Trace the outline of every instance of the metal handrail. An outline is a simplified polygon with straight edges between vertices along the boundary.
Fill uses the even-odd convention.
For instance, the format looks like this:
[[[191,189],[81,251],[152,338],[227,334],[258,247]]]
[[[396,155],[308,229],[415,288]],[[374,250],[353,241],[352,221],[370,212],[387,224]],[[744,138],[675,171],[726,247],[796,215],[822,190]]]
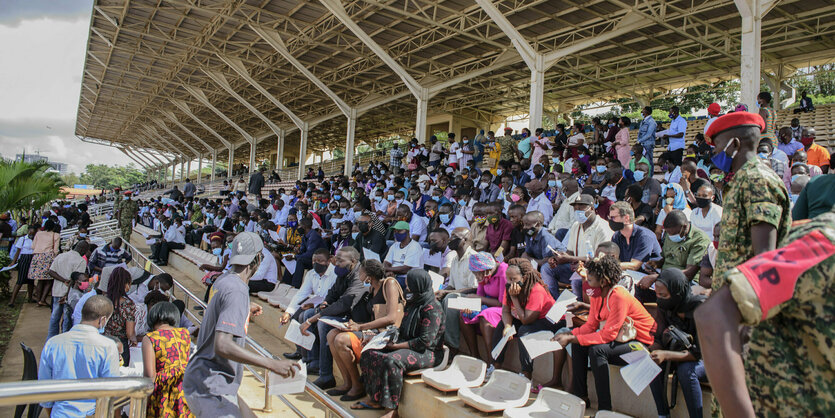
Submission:
[[[331,412],[340,418],[350,418],[354,415],[329,396],[320,388],[308,381],[305,385],[305,392],[322,404]],[[269,371],[265,370],[263,378],[252,366],[244,365],[264,385],[265,395],[265,404],[263,411],[269,413],[272,409],[272,401],[269,392]],[[143,268],[149,260],[145,255],[130,243],[125,242],[126,249],[132,254],[132,262]],[[173,280],[175,288],[182,292],[192,302],[203,309],[207,307],[206,303],[175,279]],[[245,343],[260,355],[270,358],[276,358],[273,354],[250,337],[246,335]],[[304,414],[293,405],[283,395],[275,395],[286,405],[298,415],[304,418]],[[199,324],[203,321],[189,309],[188,303],[186,303],[186,311],[195,323]],[[165,273],[164,270],[151,261],[150,266],[153,274]],[[172,289],[173,296],[176,290]]]
[[[143,416],[146,412],[147,399],[154,389],[154,382],[148,378],[140,377],[125,377],[121,378],[107,378],[68,380],[39,380],[5,383],[0,384],[0,406],[7,406],[62,401],[96,399],[95,418],[109,418],[113,416],[114,409],[126,399],[130,401],[130,416]]]

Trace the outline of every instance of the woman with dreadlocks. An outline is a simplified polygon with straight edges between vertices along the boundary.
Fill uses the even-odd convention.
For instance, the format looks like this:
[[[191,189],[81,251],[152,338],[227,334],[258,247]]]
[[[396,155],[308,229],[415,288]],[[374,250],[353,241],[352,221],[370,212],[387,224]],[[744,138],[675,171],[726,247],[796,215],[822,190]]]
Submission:
[[[502,321],[497,327],[493,335],[492,349],[505,334],[515,327],[517,337],[544,330],[555,332],[564,326],[565,322],[561,321],[556,324],[551,323],[545,316],[555,302],[541,278],[540,274],[534,269],[529,260],[521,258],[510,259],[506,273],[506,281],[505,302],[502,308]],[[519,344],[518,349],[522,373],[530,380],[533,367],[533,362],[523,344]],[[504,359],[507,344],[496,360],[495,367],[500,369]]]
[[[587,281],[592,288],[600,288],[599,296],[592,296],[590,300],[590,309],[587,322],[569,333],[559,333],[553,338],[564,347],[571,343],[572,363],[572,378],[571,393],[587,400],[587,379],[586,366],[590,362],[595,381],[599,410],[612,410],[609,382],[609,364],[626,365],[620,356],[631,351],[643,348],[635,341],[648,345],[653,344],[656,322],[640,302],[623,287],[617,284],[622,275],[619,260],[610,255],[603,255],[590,260],[585,266]]]

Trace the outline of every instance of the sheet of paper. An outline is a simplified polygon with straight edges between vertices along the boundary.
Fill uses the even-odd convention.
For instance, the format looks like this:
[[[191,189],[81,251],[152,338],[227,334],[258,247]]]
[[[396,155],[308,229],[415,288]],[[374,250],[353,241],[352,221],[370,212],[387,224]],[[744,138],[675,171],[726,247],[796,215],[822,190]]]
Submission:
[[[144,267],[145,271],[146,271],[150,272],[151,270],[152,263],[151,260],[146,260]]]
[[[280,238],[278,233],[277,232],[273,230],[269,230],[268,232],[271,239],[277,242]]]
[[[147,245],[153,245],[157,243],[157,239],[153,238],[151,239],[147,239],[146,242]]]
[[[510,331],[502,337],[494,348],[491,353],[494,360],[500,355],[510,338],[512,336],[516,334],[515,326],[511,326]]]
[[[652,381],[662,370],[651,358],[646,350],[641,350],[628,353],[620,356],[630,364],[621,368],[620,372],[625,382],[636,395],[640,395]]]
[[[445,280],[444,277],[439,274],[432,271],[428,271],[429,275],[432,280],[432,285],[433,291],[437,292],[442,287]]]
[[[282,263],[286,268],[289,274],[294,274],[296,267],[297,263],[295,259],[293,260],[287,260],[286,258],[282,258]]]
[[[145,239],[149,238],[149,234],[142,232],[141,231],[141,235],[145,238],[147,238]]]
[[[387,332],[381,332],[375,336],[367,343],[363,347],[361,353],[367,350],[379,350],[384,348],[387,344],[391,338],[391,334]]]
[[[326,324],[338,329],[343,330],[347,329],[347,327],[345,323],[337,321],[332,319],[324,318],[320,318],[319,321]]]
[[[8,266],[1,269],[0,268],[0,272],[3,272],[11,270],[16,268],[17,266],[17,264],[13,264],[13,265]]]
[[[371,260],[381,261],[380,258],[379,254],[369,249],[365,248],[363,248],[363,253],[366,260],[372,259]]]
[[[559,350],[563,348],[557,341],[551,341],[551,339],[555,334],[552,332],[545,330],[526,335],[520,338],[520,342],[524,345],[531,359],[535,358],[546,353]]]
[[[302,301],[302,305],[307,304],[311,304],[315,307],[319,305],[324,301],[324,297],[313,295],[309,297],[303,302]]]
[[[305,363],[298,361],[299,368],[295,370],[295,375],[292,377],[283,377],[271,371],[269,373],[269,391],[270,395],[279,395],[299,393],[304,391],[307,378],[307,373]]]
[[[452,309],[463,310],[468,309],[472,311],[481,311],[481,298],[477,297],[458,297],[456,298],[450,298],[448,303],[448,307]]]
[[[464,155],[462,149],[461,151],[460,149],[456,151],[456,157],[457,159],[461,159],[463,156]]]
[[[289,324],[288,328],[285,334],[285,339],[302,347],[310,351],[315,341],[315,334],[310,331],[308,336],[302,335],[300,329],[300,324],[296,320],[291,320]]]
[[[577,301],[576,295],[574,295],[571,290],[565,289],[560,295],[546,315],[546,318],[553,323],[556,323],[560,321],[567,310],[567,306]]]

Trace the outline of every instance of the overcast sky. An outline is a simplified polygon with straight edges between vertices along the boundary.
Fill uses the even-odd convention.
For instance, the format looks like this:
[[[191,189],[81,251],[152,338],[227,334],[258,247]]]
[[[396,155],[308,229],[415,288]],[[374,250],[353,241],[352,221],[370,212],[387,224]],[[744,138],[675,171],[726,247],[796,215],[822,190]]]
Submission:
[[[0,154],[9,159],[23,151],[45,155],[52,161],[68,163],[70,171],[80,174],[88,163],[125,165],[134,162],[115,148],[85,143],[75,137],[74,132],[92,5],[92,0],[0,0],[0,84]]]

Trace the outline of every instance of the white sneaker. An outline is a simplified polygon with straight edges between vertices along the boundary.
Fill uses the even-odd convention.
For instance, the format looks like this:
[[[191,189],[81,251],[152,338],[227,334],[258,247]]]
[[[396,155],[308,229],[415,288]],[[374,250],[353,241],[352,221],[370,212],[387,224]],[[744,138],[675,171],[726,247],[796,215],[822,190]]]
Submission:
[[[485,380],[489,380],[490,377],[495,370],[495,369],[494,365],[490,365],[486,370],[485,376]]]

